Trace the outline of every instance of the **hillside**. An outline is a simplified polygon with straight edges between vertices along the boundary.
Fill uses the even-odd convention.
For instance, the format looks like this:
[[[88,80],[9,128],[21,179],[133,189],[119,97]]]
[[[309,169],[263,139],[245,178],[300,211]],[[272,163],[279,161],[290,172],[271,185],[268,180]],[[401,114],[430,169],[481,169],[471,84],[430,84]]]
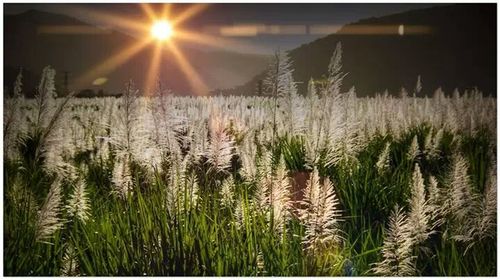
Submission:
[[[87,28],[92,26],[70,17],[35,10],[31,10],[17,15],[5,15],[4,20],[4,88],[8,90],[11,87],[20,66],[24,68],[25,76],[24,82],[28,93],[32,91],[44,66],[51,65],[56,69],[58,86],[62,86],[65,71],[69,71],[69,90],[80,90],[86,88],[97,90],[102,89],[107,92],[112,93],[121,91],[128,80],[132,78],[140,88],[143,84],[149,67],[154,46],[147,47],[119,67],[115,68],[105,76],[109,82],[99,87],[92,86],[91,82],[78,86],[74,84],[76,79],[91,68],[136,42],[137,39],[122,33],[111,30],[95,34],[82,35],[54,34],[46,34],[39,32],[39,28],[46,26],[78,26]],[[211,52],[194,49],[187,46],[182,46],[182,51],[207,85],[209,89],[231,87],[243,83],[264,69],[267,64],[267,58],[261,55],[245,54],[225,51]],[[188,80],[182,72],[169,51],[164,51],[161,66],[162,80],[177,93],[182,94],[194,93]]]
[[[329,61],[337,42],[341,40],[343,47],[343,59],[344,71],[349,73],[344,81],[344,91],[354,85],[359,96],[371,95],[375,92],[381,92],[387,89],[394,94],[402,87],[413,90],[418,74],[423,78],[423,93],[431,93],[440,85],[445,91],[449,92],[456,88],[463,89],[477,87],[485,93],[496,96],[496,4],[458,4],[417,10],[376,18],[365,19],[345,26],[336,33],[289,51],[294,65],[294,77],[298,84],[300,92],[305,92],[309,78],[319,79],[326,74]],[[245,84],[223,92],[227,94],[256,94],[257,82],[264,77],[265,73],[261,73]],[[391,34],[381,35],[352,34],[355,29],[364,26],[378,27],[387,25],[392,26]],[[431,28],[431,33],[414,35],[398,35],[399,25],[405,25],[407,30],[414,26],[424,26]]]

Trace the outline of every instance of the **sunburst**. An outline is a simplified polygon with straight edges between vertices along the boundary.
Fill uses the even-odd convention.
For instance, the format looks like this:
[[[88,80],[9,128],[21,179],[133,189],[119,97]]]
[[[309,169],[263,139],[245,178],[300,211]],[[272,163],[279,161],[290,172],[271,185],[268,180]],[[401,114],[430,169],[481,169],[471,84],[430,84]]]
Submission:
[[[204,34],[183,30],[182,25],[184,22],[195,16],[207,8],[209,4],[195,4],[191,5],[183,11],[175,15],[171,11],[171,6],[169,3],[154,7],[149,4],[143,3],[139,5],[149,21],[143,22],[136,22],[128,18],[92,10],[92,13],[105,21],[112,22],[117,28],[121,28],[145,34],[144,39],[139,39],[119,52],[93,67],[76,80],[81,84],[86,84],[98,77],[106,76],[108,73],[122,65],[148,46],[155,45],[151,52],[151,59],[147,73],[146,81],[142,88],[145,95],[150,95],[154,89],[154,85],[161,79],[160,70],[163,57],[167,52],[179,67],[180,70],[190,84],[194,94],[199,95],[206,94],[209,88],[196,70],[191,64],[187,56],[183,54],[182,50],[176,43],[176,41],[186,41],[208,46],[227,48],[232,42]]]

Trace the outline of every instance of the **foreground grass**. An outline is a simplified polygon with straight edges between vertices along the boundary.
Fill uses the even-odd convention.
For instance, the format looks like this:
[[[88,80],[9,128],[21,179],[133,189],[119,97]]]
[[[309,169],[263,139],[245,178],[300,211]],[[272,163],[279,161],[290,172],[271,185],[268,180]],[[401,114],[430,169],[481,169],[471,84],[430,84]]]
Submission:
[[[390,134],[375,136],[357,156],[355,162],[347,161],[335,166],[319,164],[318,169],[322,178],[330,178],[334,184],[343,220],[339,223],[341,242],[327,242],[321,246],[307,247],[305,243],[305,228],[298,217],[292,214],[280,231],[273,225],[273,211],[265,211],[259,208],[256,194],[260,180],[249,180],[241,175],[236,159],[228,172],[216,172],[197,162],[190,163],[180,170],[181,162],[166,156],[163,170],[149,170],[137,162],[130,162],[132,181],[130,194],[124,198],[115,195],[111,180],[114,167],[118,164],[114,155],[106,160],[84,154],[80,154],[70,160],[77,177],[64,177],[61,183],[62,201],[68,201],[78,182],[84,182],[91,211],[89,219],[79,219],[64,208],[59,217],[64,224],[48,238],[40,239],[39,212],[58,174],[48,173],[43,167],[43,157],[37,158],[31,150],[24,150],[24,157],[19,160],[4,159],[4,270],[6,275],[241,275],[252,276],[373,275],[372,265],[382,260],[381,251],[391,211],[397,205],[409,210],[412,172],[416,163],[420,166],[424,178],[435,177],[441,186],[448,185],[453,154],[462,153],[469,164],[468,175],[471,179],[474,193],[482,195],[488,182],[488,170],[494,166],[492,155],[488,154],[493,139],[487,130],[481,130],[472,136],[464,136],[446,131],[439,145],[439,156],[429,159],[422,151],[410,160],[407,155],[412,141],[416,137],[420,151],[424,150],[425,139],[431,126],[424,124],[410,129],[397,139]],[[468,242],[460,242],[452,238],[449,231],[451,220],[440,225],[421,247],[414,250],[418,275],[496,275],[496,236]],[[310,174],[311,170],[302,159],[303,147],[299,136],[278,138],[276,145],[258,146],[260,158],[265,150],[273,153],[273,167],[283,158],[290,177],[296,172]],[[389,166],[385,172],[379,172],[375,166],[386,143],[390,143]],[[233,179],[229,194],[222,192],[222,184],[229,178]]]

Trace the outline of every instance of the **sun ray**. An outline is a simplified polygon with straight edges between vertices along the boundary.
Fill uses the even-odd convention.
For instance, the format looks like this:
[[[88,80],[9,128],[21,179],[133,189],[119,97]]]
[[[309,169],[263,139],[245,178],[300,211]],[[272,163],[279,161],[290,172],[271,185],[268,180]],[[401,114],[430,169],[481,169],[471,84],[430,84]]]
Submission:
[[[141,8],[151,21],[157,20],[157,16],[153,9],[149,3],[140,3],[140,6]]]
[[[175,44],[169,44],[169,48],[172,52],[173,56],[180,67],[180,69],[185,75],[186,79],[194,90],[196,95],[202,95],[208,93],[209,89],[207,85],[203,81],[198,73],[192,66]]]
[[[152,40],[148,37],[147,39],[141,40],[136,42],[130,46],[93,67],[76,80],[76,84],[82,87],[97,78],[104,76],[111,71],[117,67],[123,64],[124,62],[132,57],[147,46]]]
[[[162,14],[162,18],[167,19],[170,17],[170,11],[171,7],[169,3],[165,3],[164,5],[163,3]]]
[[[161,43],[156,43],[155,46],[154,50],[151,57],[151,61],[146,78],[144,89],[144,95],[148,96],[152,96],[151,90],[153,90],[157,79],[161,79],[160,66],[162,59],[162,51],[163,47]]]
[[[201,12],[210,6],[208,5],[210,4],[194,4],[174,18],[172,20],[173,25],[177,25]]]
[[[250,43],[246,43],[244,44],[240,42],[226,38],[219,37],[207,35],[206,34],[190,32],[185,30],[178,30],[175,35],[177,39],[212,47],[220,48],[233,51],[236,50],[243,52],[255,53],[260,51],[260,46]]]
[[[128,19],[121,16],[118,16],[105,13],[99,13],[100,17],[105,24],[119,26],[125,29],[127,29],[136,32],[142,32],[147,31],[149,26],[147,24],[139,23],[141,22],[135,19]]]

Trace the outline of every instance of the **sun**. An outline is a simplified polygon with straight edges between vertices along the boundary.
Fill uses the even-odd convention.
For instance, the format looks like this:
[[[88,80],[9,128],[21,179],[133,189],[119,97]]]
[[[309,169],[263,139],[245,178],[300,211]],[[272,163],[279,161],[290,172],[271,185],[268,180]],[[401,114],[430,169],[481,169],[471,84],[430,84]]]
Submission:
[[[167,20],[159,20],[155,22],[154,22],[151,28],[151,35],[156,39],[160,41],[164,41],[169,39],[173,34],[173,28],[171,23]]]

